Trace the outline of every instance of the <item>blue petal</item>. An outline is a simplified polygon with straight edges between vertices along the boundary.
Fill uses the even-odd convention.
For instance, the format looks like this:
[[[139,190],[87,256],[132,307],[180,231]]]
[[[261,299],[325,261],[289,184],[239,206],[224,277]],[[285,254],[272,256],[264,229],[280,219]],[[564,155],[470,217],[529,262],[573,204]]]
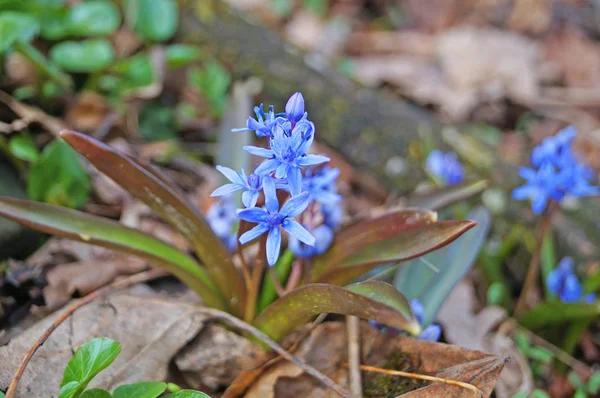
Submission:
[[[545,192],[540,190],[537,194],[537,195],[532,198],[532,209],[534,214],[538,215],[542,213],[545,209],[547,205],[548,199],[548,194]]]
[[[244,244],[253,240],[262,235],[270,229],[270,226],[267,224],[258,224],[258,225],[254,227],[240,236],[239,240],[241,244]]]
[[[589,293],[591,294],[587,294],[584,298],[584,301],[589,304],[593,303],[596,299],[596,295],[592,293]]]
[[[310,246],[315,246],[315,237],[307,230],[294,220],[286,219],[282,225],[285,230],[291,235],[301,241]]]
[[[289,184],[291,194],[294,196],[300,194],[302,186],[302,176],[300,168],[291,167],[288,171],[287,179]]]
[[[268,158],[272,158],[273,156],[273,151],[269,149],[253,146],[243,146],[243,149],[251,154],[261,157]]]
[[[566,277],[561,296],[561,300],[564,302],[575,302],[579,301],[582,295],[582,287],[576,275],[572,274]]]
[[[527,184],[516,188],[512,191],[512,195],[513,199],[518,200],[522,200],[530,198],[535,191],[535,187],[531,185]]]
[[[306,192],[304,192],[287,200],[281,209],[279,213],[285,217],[294,217],[298,215],[304,211],[308,206],[310,202],[309,194]]]
[[[433,342],[437,342],[439,339],[441,335],[441,328],[439,325],[433,324],[431,325],[430,325],[422,331],[418,338],[422,340]]]
[[[254,173],[258,175],[266,175],[276,170],[280,163],[278,160],[274,159],[269,159],[264,161],[256,168]]]
[[[216,197],[220,196],[227,195],[238,190],[242,189],[243,187],[237,184],[226,184],[216,189],[210,196],[212,197]]]
[[[237,213],[238,218],[250,222],[256,223],[265,222],[269,217],[268,213],[264,209],[256,207],[251,208],[238,210]]]
[[[563,274],[557,268],[549,273],[547,279],[547,283],[548,289],[553,296],[558,296],[562,285],[563,285],[564,279]]]
[[[256,206],[257,200],[258,202],[259,192],[255,190],[249,190],[242,193],[242,202],[244,206],[248,208]]]
[[[329,226],[322,224],[313,230],[312,234],[315,238],[315,254],[321,254],[325,252],[331,245],[334,239],[334,235],[333,231]]]
[[[266,252],[268,264],[271,266],[275,265],[279,256],[280,249],[281,243],[281,232],[279,226],[270,229],[267,239],[266,244]]]
[[[245,185],[246,182],[245,182],[237,172],[230,168],[218,165],[217,164],[216,169],[220,172],[230,181],[235,184]]]
[[[287,117],[290,121],[294,123],[300,120],[304,114],[304,98],[300,92],[297,92],[291,96],[287,103],[285,107]]]
[[[420,324],[422,324],[424,315],[424,310],[422,305],[418,299],[412,299],[410,303],[410,307],[415,317],[419,323]]]
[[[276,192],[274,181],[270,176],[266,176],[263,181],[263,190],[265,198],[265,206],[268,212],[272,214],[277,213],[279,209],[279,205]]]
[[[280,163],[275,172],[275,178],[281,179],[287,176],[288,169],[288,165],[284,163]]]
[[[308,154],[298,159],[296,163],[301,166],[307,166],[321,164],[330,161],[330,158],[326,156],[320,155]]]

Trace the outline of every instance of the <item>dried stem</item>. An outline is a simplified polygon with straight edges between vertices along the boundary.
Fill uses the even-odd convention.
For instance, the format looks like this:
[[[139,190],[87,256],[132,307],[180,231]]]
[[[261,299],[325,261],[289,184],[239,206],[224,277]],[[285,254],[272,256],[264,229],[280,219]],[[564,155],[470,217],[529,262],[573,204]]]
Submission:
[[[273,267],[269,267],[269,275],[273,283],[275,290],[276,291],[278,296],[281,297],[286,294],[285,288],[282,285]]]
[[[359,318],[354,316],[346,316],[346,325],[348,345],[349,371],[350,389],[353,394],[358,397],[362,397],[362,382],[360,368],[360,327]]]
[[[249,290],[251,283],[251,278],[249,268],[244,255],[243,250],[243,246],[240,242],[239,239],[243,231],[242,231],[242,227],[238,228],[237,241],[236,239],[237,245],[237,251],[241,261],[242,271],[243,276],[247,291]],[[241,222],[247,222],[242,220]]]
[[[288,293],[297,287],[300,283],[302,276],[303,272],[303,258],[297,258],[294,262],[292,266],[292,270],[288,279],[286,287],[284,292]]]
[[[328,377],[313,367],[307,364],[284,349],[272,339],[258,329],[228,313],[219,310],[203,307],[198,309],[199,313],[206,315],[212,318],[221,320],[233,327],[241,330],[251,335],[265,344],[276,352],[282,357],[298,366],[305,372],[342,397],[353,398],[353,395],[341,387]]]
[[[251,273],[251,281],[248,290],[248,294],[244,318],[245,322],[251,322],[256,315],[258,295],[262,278],[264,271],[266,256],[266,244],[267,234],[263,234],[259,242],[259,251],[255,261],[255,263]]]
[[[556,207],[556,202],[551,202],[544,214],[542,223],[540,227],[536,247],[531,259],[528,269],[524,284],[517,302],[514,313],[514,317],[523,312],[526,308],[528,303],[528,299],[534,288],[539,275],[539,268],[542,248],[543,246],[544,238],[551,225],[552,216]]]
[[[471,384],[455,380],[445,379],[432,376],[387,369],[386,369],[365,365],[360,365],[360,369],[364,371],[404,377],[423,380],[442,383],[450,385],[458,386],[469,390],[473,392],[475,397],[483,397],[483,393],[475,386]],[[347,362],[344,366],[348,366]]]
[[[22,361],[5,394],[5,398],[13,398],[18,384],[26,367],[38,348],[42,346],[52,333],[63,322],[78,309],[82,307],[101,296],[127,287],[137,283],[143,282],[167,275],[169,274],[160,269],[152,269],[152,270],[141,272],[124,279],[119,280],[111,284],[97,290],[91,293],[70,305],[65,312],[60,315],[46,330],[36,341],[32,347],[31,347]]]

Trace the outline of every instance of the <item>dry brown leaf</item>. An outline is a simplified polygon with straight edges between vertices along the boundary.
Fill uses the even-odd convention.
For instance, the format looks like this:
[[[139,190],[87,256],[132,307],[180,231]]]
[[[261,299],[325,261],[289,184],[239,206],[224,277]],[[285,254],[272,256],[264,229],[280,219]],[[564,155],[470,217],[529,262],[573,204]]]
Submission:
[[[546,31],[552,21],[552,8],[551,1],[545,0],[515,0],[512,10],[507,22],[508,27],[513,30],[525,33],[540,34]]]
[[[413,31],[399,31],[395,32],[377,31],[369,31],[365,32],[355,32],[351,34],[346,45],[347,52],[351,55],[374,54],[403,54],[416,56],[426,58],[432,58],[435,54],[435,38],[431,35]]]
[[[108,105],[105,98],[96,92],[88,91],[84,91],[79,93],[72,104],[66,111],[65,120],[73,129],[88,133],[92,132],[99,128],[105,119],[109,111]]]
[[[157,381],[166,380],[170,359],[203,328],[206,317],[197,313],[194,306],[150,297],[140,297],[125,295],[116,295],[103,299],[99,299],[74,313],[69,320],[61,324],[33,357],[26,369],[17,389],[16,398],[29,398],[57,396],[64,369],[77,347],[94,337],[103,336],[116,340],[121,344],[121,352],[114,363],[97,377],[90,386],[111,389],[121,384],[152,380]],[[5,391],[22,358],[33,343],[59,314],[59,312],[42,320],[0,348],[0,388]]]
[[[473,0],[432,0],[428,1],[414,0],[404,0],[403,3],[406,7],[411,19],[416,26],[422,29],[435,32],[448,28],[454,24],[471,9],[474,2]]]
[[[493,332],[507,317],[506,311],[499,307],[487,307],[478,313],[474,315],[475,297],[475,289],[469,281],[464,281],[455,287],[445,302],[438,316],[438,320],[444,328],[444,335],[448,342],[470,349],[479,350],[500,355],[510,356],[512,360],[506,365],[497,382],[495,391],[498,398],[508,398],[519,392],[529,392],[533,387],[533,379],[527,361],[517,349],[512,339],[508,336]]]
[[[287,40],[299,47],[306,49],[313,49],[319,42],[325,28],[324,23],[316,14],[306,11],[297,11],[294,15],[291,21],[286,26],[284,34]]]
[[[394,355],[405,355],[417,368],[416,372],[434,375],[451,375],[457,380],[472,383],[483,391],[485,397],[491,394],[495,382],[505,363],[503,358],[446,344],[432,343],[406,337],[388,337],[363,322],[361,328],[362,363],[374,366],[382,366]],[[330,322],[317,326],[301,344],[295,355],[327,375],[343,387],[347,386],[348,381],[347,370],[343,365],[347,360],[347,345],[345,327],[344,323]],[[243,388],[236,386],[235,391],[228,390],[224,396],[231,398],[242,396],[255,398],[260,397],[282,398],[291,396],[334,397],[335,393],[327,390],[305,377],[301,370],[294,365],[286,362],[277,362],[270,368],[253,374],[255,378],[254,382],[243,396]],[[471,397],[473,393],[456,386],[442,385],[435,383],[401,396],[420,397]],[[248,385],[249,374],[242,375]],[[296,395],[289,395],[292,390]]]

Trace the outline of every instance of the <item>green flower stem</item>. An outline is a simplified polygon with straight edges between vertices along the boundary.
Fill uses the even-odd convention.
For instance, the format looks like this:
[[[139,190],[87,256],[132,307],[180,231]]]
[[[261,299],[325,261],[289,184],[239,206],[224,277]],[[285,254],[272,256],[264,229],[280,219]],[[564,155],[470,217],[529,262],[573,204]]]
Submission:
[[[14,49],[26,58],[41,72],[46,75],[62,87],[68,90],[72,89],[74,85],[70,76],[61,70],[47,59],[46,59],[44,55],[31,44],[27,42],[18,42],[14,44]]]
[[[263,280],[263,286],[260,292],[257,309],[257,313],[261,312],[278,297],[275,286],[270,273],[265,273]],[[283,284],[287,279],[291,271],[293,262],[295,258],[291,250],[287,249],[282,256],[274,266],[273,269],[280,283]]]

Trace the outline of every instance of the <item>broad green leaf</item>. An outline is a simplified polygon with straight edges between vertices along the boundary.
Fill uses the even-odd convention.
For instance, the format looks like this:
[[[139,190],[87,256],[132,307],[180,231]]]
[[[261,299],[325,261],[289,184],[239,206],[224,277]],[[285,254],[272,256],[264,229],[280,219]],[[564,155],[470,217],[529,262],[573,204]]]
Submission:
[[[65,369],[63,379],[60,386],[59,398],[76,398],[82,393],[95,376],[110,365],[118,355],[120,351],[120,343],[107,338],[102,337],[92,339],[79,347]]]
[[[228,252],[224,245],[214,233],[198,209],[190,204],[188,200],[184,199],[179,189],[170,189],[171,184],[165,182],[165,178],[151,168],[142,166],[140,162],[128,156],[123,155],[104,144],[90,137],[71,131],[64,131],[60,134],[71,146],[85,157],[100,171],[109,177],[135,197],[143,202],[180,232],[191,244],[205,265],[209,275],[226,298],[234,314],[241,316],[245,294],[245,290],[241,276],[236,269]]]
[[[177,138],[177,134],[175,130],[173,109],[158,102],[147,102],[143,107],[139,115],[139,133],[145,140],[150,141],[168,140]]]
[[[113,62],[115,55],[115,51],[110,41],[103,39],[90,39],[82,41],[66,41],[58,43],[52,47],[49,54],[53,62],[70,72],[83,73],[90,73],[102,70],[109,66]]]
[[[253,325],[275,340],[279,340],[294,330],[303,325],[315,316],[324,313],[332,313],[357,316],[362,318],[374,320],[381,323],[407,331],[416,336],[420,333],[420,326],[410,310],[410,305],[401,293],[389,284],[379,281],[365,281],[344,288],[327,284],[310,284],[299,287],[271,304],[254,320]]]
[[[109,391],[103,389],[95,388],[84,391],[80,398],[111,398],[112,396]]]
[[[177,2],[174,0],[125,0],[124,7],[127,22],[133,29],[137,33],[144,39],[150,41],[164,41],[169,39],[175,34],[178,25],[179,13]]]
[[[403,209],[375,218],[364,221],[360,221],[352,225],[341,230],[336,236],[335,240],[329,250],[322,255],[315,257],[311,270],[311,280],[315,281],[318,277],[342,263],[342,261],[381,240],[400,233],[420,225],[434,223],[437,219],[437,213],[428,210],[412,209]]]
[[[216,117],[221,116],[227,103],[227,94],[231,81],[231,75],[219,62],[212,60],[205,63],[202,68],[197,67],[189,69],[188,78],[191,86],[200,93],[210,106],[211,114]]]
[[[7,49],[17,42],[27,42],[34,38],[39,32],[40,27],[36,19],[29,15],[21,12],[5,11],[0,13],[0,54],[4,53]]]
[[[30,134],[26,133],[21,133],[12,138],[9,142],[9,149],[12,155],[17,158],[26,161],[31,162],[35,162],[39,159],[40,155],[34,140]]]
[[[257,307],[257,313],[261,312],[270,304],[277,299],[277,292],[272,277],[271,272],[266,272],[263,278],[263,283],[260,292]],[[288,278],[291,271],[293,262],[295,257],[291,250],[287,249],[273,267],[274,273],[281,284],[283,285]]]
[[[155,398],[161,395],[166,389],[166,383],[160,382],[141,382],[137,383],[128,385],[123,385],[116,388],[113,393],[113,398]]]
[[[416,194],[408,198],[407,206],[433,210],[438,210],[449,205],[462,201],[480,193],[487,187],[487,181],[483,180],[478,180],[480,181],[468,182],[462,184],[444,187],[431,192]]]
[[[77,154],[64,140],[56,139],[45,147],[40,158],[32,167],[28,175],[28,194],[31,199],[56,205],[77,208],[83,206],[87,201],[91,192],[91,184],[89,176],[81,164]]]
[[[120,80],[113,93],[114,94],[122,96],[127,96],[133,90],[151,85],[154,81],[154,72],[152,64],[148,54],[142,53],[117,62],[111,67],[110,71],[117,73]]]
[[[518,317],[519,323],[525,327],[531,329],[538,329],[546,326],[594,318],[600,317],[600,301],[596,301],[590,304],[581,302],[579,303],[565,303],[556,301],[542,303],[529,310]]]
[[[600,371],[596,370],[588,380],[587,385],[587,386],[589,393],[594,394],[599,394],[600,392]]]
[[[174,44],[166,47],[165,55],[167,64],[170,68],[177,68],[184,67],[195,61],[199,60],[202,55],[202,50],[198,47],[194,45],[184,44]]]
[[[86,2],[78,3],[69,10],[66,21],[70,34],[76,36],[102,36],[107,35],[115,31],[120,25],[121,19],[118,7],[113,2],[107,1],[94,1],[92,2]]]
[[[145,259],[159,266],[172,273],[188,285],[202,298],[206,305],[221,309],[225,308],[223,302],[211,288],[212,284],[205,271],[190,257],[162,241],[140,231],[126,227],[114,221],[61,207],[53,206],[38,202],[19,200],[0,196],[0,215],[36,230],[70,239],[108,248],[135,255]]]
[[[318,277],[318,281],[340,285],[348,283],[363,274],[383,264],[407,260],[417,257],[442,247],[450,243],[474,226],[475,222],[467,220],[460,220],[456,221],[446,221],[418,224],[377,241],[358,251],[354,251],[351,256],[344,259],[328,272]]]
[[[491,226],[491,216],[489,210],[483,207],[479,207],[470,212],[467,217],[477,223],[476,227],[468,231],[449,246],[448,256],[444,260],[435,265],[439,267],[439,272],[432,277],[419,296],[419,299],[423,306],[424,312],[423,324],[428,325],[434,321],[440,308],[452,290],[456,285],[472,267],[477,259]]]
[[[17,51],[27,59],[40,73],[45,75],[57,83],[62,87],[69,89],[73,87],[73,82],[70,76],[59,68],[56,64],[47,59],[45,55],[29,42],[19,42],[15,44],[15,51]]]
[[[167,396],[165,397],[168,398],[210,398],[210,396],[202,392],[190,390],[181,390],[179,391],[174,393]]]

